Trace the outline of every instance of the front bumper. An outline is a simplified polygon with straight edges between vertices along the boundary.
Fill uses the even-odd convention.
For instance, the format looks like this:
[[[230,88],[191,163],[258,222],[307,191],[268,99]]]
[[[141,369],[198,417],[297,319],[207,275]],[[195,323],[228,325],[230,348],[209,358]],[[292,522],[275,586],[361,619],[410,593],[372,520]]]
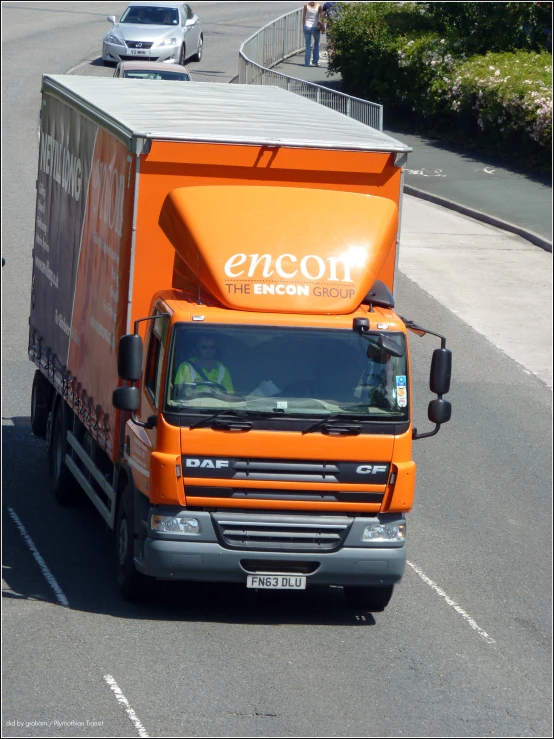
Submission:
[[[103,44],[102,57],[103,61],[117,63],[123,61],[155,61],[171,63],[177,63],[179,58],[180,49],[179,45],[169,47],[165,46],[161,47],[157,46],[153,46],[149,49],[132,49],[124,46],[108,43],[104,41]]]
[[[201,534],[182,538],[154,535],[147,536],[135,553],[135,565],[140,572],[159,579],[246,583],[248,575],[271,572],[287,574],[293,573],[306,575],[308,585],[371,586],[393,585],[401,580],[404,571],[406,559],[406,542],[387,542],[384,546],[373,543],[366,545],[361,544],[361,530],[376,518],[355,518],[341,548],[329,552],[307,551],[262,551],[251,548],[238,549],[225,547],[218,539],[210,514],[205,512],[191,512],[191,516],[201,521]],[[393,518],[388,515],[387,522]]]

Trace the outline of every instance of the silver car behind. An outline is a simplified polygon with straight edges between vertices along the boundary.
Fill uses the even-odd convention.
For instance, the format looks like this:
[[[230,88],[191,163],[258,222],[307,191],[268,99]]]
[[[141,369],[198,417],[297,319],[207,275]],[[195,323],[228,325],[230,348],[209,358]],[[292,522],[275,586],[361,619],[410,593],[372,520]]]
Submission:
[[[136,61],[142,60],[184,64],[187,58],[199,62],[202,56],[203,36],[199,18],[188,4],[177,2],[132,2],[117,23],[115,16],[109,16],[108,20],[113,23],[113,27],[106,35],[103,41],[102,60],[105,65],[131,60]]]

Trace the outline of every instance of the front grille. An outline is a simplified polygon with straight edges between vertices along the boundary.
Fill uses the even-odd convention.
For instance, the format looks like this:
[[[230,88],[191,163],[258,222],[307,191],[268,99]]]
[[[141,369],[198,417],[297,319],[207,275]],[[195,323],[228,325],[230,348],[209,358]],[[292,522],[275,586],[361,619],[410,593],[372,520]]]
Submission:
[[[312,552],[331,551],[340,548],[349,530],[352,520],[346,517],[282,517],[277,523],[274,516],[263,514],[244,515],[240,514],[218,514],[211,514],[215,531],[222,545],[234,549],[254,549],[262,551],[308,551]]]
[[[126,41],[126,44],[128,48],[140,49],[149,49],[153,46],[153,42],[129,41]]]
[[[313,574],[320,566],[320,562],[312,562],[308,561],[304,562],[295,562],[275,560],[241,560],[240,563],[242,568],[250,574],[260,574],[287,575],[291,574],[304,575]]]
[[[120,59],[124,61],[148,61],[153,62],[158,61],[158,57],[148,56],[144,56],[124,55],[120,54]]]
[[[260,480],[285,481],[328,482],[339,482],[337,476],[339,469],[336,464],[307,462],[255,461],[251,460],[237,461],[234,467],[235,471],[234,480]]]
[[[218,499],[269,500],[304,501],[319,502],[366,503],[382,503],[384,493],[366,492],[355,492],[328,490],[299,490],[280,488],[243,488],[211,486],[196,486],[187,484],[185,490],[187,496]]]
[[[257,458],[247,458],[191,456],[183,456],[182,461],[183,471],[185,479],[190,481],[201,478],[212,480],[229,480],[238,487],[245,482],[254,483],[259,482],[292,483],[319,483],[326,485],[339,483],[343,484],[386,485],[390,472],[390,462],[367,459],[358,461],[292,460]]]

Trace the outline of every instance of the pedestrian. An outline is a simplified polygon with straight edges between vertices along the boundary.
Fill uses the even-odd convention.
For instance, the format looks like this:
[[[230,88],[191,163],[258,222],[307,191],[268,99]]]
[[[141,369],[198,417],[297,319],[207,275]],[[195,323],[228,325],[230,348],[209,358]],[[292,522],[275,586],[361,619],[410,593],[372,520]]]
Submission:
[[[329,27],[332,22],[338,18],[339,10],[337,2],[325,2],[322,8],[322,19],[327,31],[329,31]],[[327,38],[327,59],[329,63],[331,61],[333,52],[333,42],[332,33],[328,33]]]
[[[303,30],[306,44],[305,57],[305,66],[310,66],[310,60],[312,41],[313,38],[313,62],[314,66],[319,66],[319,48],[321,31],[319,26],[322,25],[321,12],[321,6],[317,3],[312,1],[304,5],[302,18]]]

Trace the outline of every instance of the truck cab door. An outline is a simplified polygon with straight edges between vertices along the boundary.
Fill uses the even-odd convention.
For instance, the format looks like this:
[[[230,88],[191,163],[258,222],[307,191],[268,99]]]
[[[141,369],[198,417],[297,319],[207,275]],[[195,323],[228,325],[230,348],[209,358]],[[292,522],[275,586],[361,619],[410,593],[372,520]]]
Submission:
[[[146,336],[146,357],[141,396],[140,420],[144,422],[150,417],[159,415],[159,410],[163,404],[163,398],[161,397],[163,364],[168,333],[169,317],[160,315],[156,320],[149,321]],[[152,452],[156,451],[157,435],[157,428],[143,428],[129,420],[129,462],[133,470],[133,477],[136,488],[146,495],[150,493],[150,464]],[[160,304],[155,307],[152,316],[168,312],[166,307]]]

